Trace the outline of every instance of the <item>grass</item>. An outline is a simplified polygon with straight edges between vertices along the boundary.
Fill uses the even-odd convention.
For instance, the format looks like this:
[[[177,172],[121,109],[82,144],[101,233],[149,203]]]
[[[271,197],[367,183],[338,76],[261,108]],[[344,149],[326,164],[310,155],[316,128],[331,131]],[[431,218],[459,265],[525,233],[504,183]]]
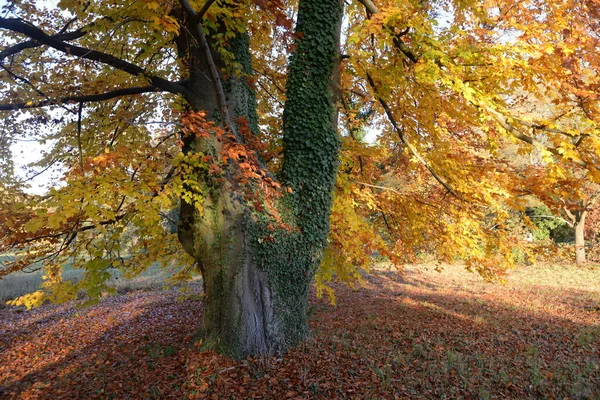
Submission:
[[[161,269],[158,264],[146,270],[136,277],[130,278],[125,278],[121,270],[114,268],[108,270],[111,275],[111,279],[107,282],[119,292],[160,287],[170,275],[168,271]],[[43,269],[31,272],[19,272],[0,278],[0,307],[7,301],[39,289],[42,282]],[[81,269],[74,269],[69,265],[65,265],[63,269],[62,276],[65,281],[69,280],[76,282],[82,278],[84,271]],[[0,263],[10,256],[0,256]]]

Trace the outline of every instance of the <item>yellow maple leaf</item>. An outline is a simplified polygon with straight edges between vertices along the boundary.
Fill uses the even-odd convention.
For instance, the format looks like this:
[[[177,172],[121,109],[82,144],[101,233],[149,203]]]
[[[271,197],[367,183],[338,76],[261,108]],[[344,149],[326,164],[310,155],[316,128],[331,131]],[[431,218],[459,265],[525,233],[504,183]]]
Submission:
[[[152,2],[147,2],[145,3],[145,7],[151,10],[155,10],[159,8],[159,4],[157,2],[151,1]]]

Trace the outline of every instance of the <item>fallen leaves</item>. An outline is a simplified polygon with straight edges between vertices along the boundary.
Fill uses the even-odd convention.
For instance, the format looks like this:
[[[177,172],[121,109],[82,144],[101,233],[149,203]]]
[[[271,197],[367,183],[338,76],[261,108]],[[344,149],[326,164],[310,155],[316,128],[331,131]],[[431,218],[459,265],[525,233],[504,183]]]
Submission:
[[[311,338],[284,356],[251,358],[235,361],[202,349],[202,339],[196,335],[201,317],[201,302],[195,297],[181,300],[177,291],[141,291],[104,299],[99,305],[82,310],[71,305],[47,306],[24,313],[11,308],[0,309],[0,398],[69,398],[251,399],[258,398],[282,399],[387,398],[391,399],[444,398],[591,398],[600,391],[600,313],[589,310],[600,305],[597,288],[599,278],[581,277],[559,285],[560,271],[556,269],[532,276],[528,270],[515,273],[507,286],[487,284],[476,276],[448,266],[443,274],[417,267],[408,267],[403,275],[388,271],[377,271],[366,279],[366,286],[357,290],[336,286],[337,308],[324,301],[311,300]]]

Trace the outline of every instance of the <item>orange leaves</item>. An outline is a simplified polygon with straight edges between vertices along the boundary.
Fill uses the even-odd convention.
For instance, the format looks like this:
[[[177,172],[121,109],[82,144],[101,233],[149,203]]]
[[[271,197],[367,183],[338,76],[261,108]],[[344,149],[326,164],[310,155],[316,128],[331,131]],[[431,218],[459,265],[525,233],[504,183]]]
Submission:
[[[194,329],[189,316],[200,307],[199,301],[189,298],[182,302],[179,293],[175,290],[168,293],[130,293],[117,298],[105,298],[101,305],[87,309],[76,308],[73,304],[62,306],[51,306],[32,311],[26,314],[13,312],[6,308],[0,309],[2,316],[0,329],[3,333],[0,343],[5,351],[3,361],[0,365],[0,378],[11,387],[4,386],[0,391],[2,398],[10,392],[21,393],[10,397],[47,397],[51,391],[58,397],[68,397],[101,398],[111,394],[118,396],[147,397],[159,390],[163,393],[184,397],[181,388],[177,388],[186,377],[185,359],[198,352],[189,346]],[[34,386],[25,376],[31,376],[37,382]],[[157,368],[164,372],[160,377],[155,376]],[[29,336],[34,330],[36,338]]]
[[[216,129],[214,123],[207,121],[205,117],[206,116],[205,112],[202,111],[194,113],[192,112],[184,114],[181,118],[181,122],[183,126],[182,130],[184,135],[189,135],[194,136],[198,138],[205,138],[210,136],[212,132]]]
[[[408,266],[403,273],[381,268],[375,270],[362,287],[354,290],[340,285],[335,286],[339,308],[311,298],[310,302],[312,335],[306,343],[290,350],[285,356],[253,357],[235,361],[202,347],[207,344],[195,334],[203,316],[197,310],[203,306],[197,295],[182,300],[178,291],[136,291],[106,299],[89,309],[76,309],[73,305],[47,306],[26,313],[0,307],[0,345],[3,357],[0,366],[1,396],[8,398],[86,398],[239,399],[256,398],[297,399],[454,397],[479,398],[482,392],[517,399],[535,397],[532,387],[538,381],[537,394],[557,398],[578,397],[580,387],[596,390],[597,338],[600,317],[596,293],[599,282],[597,271],[561,266],[537,266],[516,270],[509,276],[507,285],[491,285],[457,267],[446,266],[443,275],[426,266]],[[565,386],[565,380],[579,384]]]
[[[275,24],[285,29],[286,30],[291,31],[292,27],[292,21],[285,12],[285,2],[281,0],[253,0],[253,2],[263,10],[268,12],[275,17]]]
[[[229,185],[236,190],[246,205],[250,206],[257,212],[266,212],[278,222],[283,223],[274,203],[283,193],[282,187],[261,164],[258,153],[265,149],[259,139],[252,133],[248,127],[247,121],[243,118],[237,119],[238,131],[243,141],[206,120],[203,112],[186,114],[182,119],[185,135],[194,135],[193,144],[199,149],[203,149],[203,153],[194,152],[186,155],[180,154],[176,160],[178,166],[185,169],[184,173],[191,177],[186,179],[188,187],[198,185],[197,170],[207,170],[209,178],[221,185]],[[187,202],[189,196],[193,196],[192,191],[183,188],[182,193]],[[192,161],[198,159],[203,162]],[[288,193],[290,188],[285,188]]]

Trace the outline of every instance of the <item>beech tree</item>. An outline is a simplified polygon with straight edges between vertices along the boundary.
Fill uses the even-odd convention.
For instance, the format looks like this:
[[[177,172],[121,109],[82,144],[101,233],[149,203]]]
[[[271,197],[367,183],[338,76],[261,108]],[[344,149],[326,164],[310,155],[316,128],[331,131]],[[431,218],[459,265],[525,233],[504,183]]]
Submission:
[[[0,252],[15,254],[14,260],[3,265],[0,275],[43,266],[46,279],[41,289],[14,302],[28,306],[74,299],[82,289],[91,302],[114,290],[108,282],[113,267],[133,276],[156,262],[176,266],[175,279],[185,279],[198,267],[204,282],[203,333],[218,349],[236,357],[282,351],[305,338],[307,294],[314,275],[320,292],[333,277],[355,283],[375,251],[396,263],[413,261],[420,251],[434,252],[440,261],[461,260],[488,279],[498,276],[514,262],[510,250],[519,245],[507,227],[511,209],[523,211],[540,184],[549,186],[572,175],[598,181],[598,78],[593,72],[598,65],[597,0],[558,3],[549,1],[381,1],[301,0],[287,4],[278,0],[193,0],[93,1],[61,0],[55,7],[14,0],[3,6],[0,109],[4,116],[0,205]],[[62,179],[44,196],[23,194],[24,178],[15,173],[9,147],[15,140],[44,140],[51,149],[33,167],[36,174],[55,167]],[[513,165],[499,150],[515,144],[519,152],[541,156],[538,175]],[[529,98],[548,100],[557,106],[551,114],[514,112],[514,105]],[[63,281],[60,268],[68,262],[86,272],[79,282]],[[381,132],[376,144],[361,138],[370,126]],[[165,222],[178,224],[177,233],[165,228]],[[171,209],[180,209],[175,222]]]
[[[82,231],[100,229],[103,235],[114,235],[115,223],[126,219],[135,226],[130,214],[145,201],[159,204],[174,170],[154,171],[154,159],[168,154],[139,154],[127,164],[124,158],[135,157],[137,138],[149,140],[148,131],[139,133],[121,129],[122,120],[156,113],[150,104],[131,96],[162,91],[176,96],[171,107],[187,114],[181,129],[182,152],[174,157],[176,165],[184,172],[178,177],[181,200],[178,239],[202,272],[204,288],[204,329],[207,337],[230,355],[265,354],[284,349],[300,341],[306,333],[306,301],[309,284],[320,261],[326,243],[331,195],[336,172],[339,141],[337,134],[334,89],[342,13],[341,1],[302,1],[298,8],[295,47],[290,65],[284,116],[283,163],[279,179],[288,191],[283,199],[273,199],[281,184],[261,166],[261,161],[242,146],[257,130],[255,97],[248,82],[252,73],[245,15],[251,4],[210,1],[202,5],[183,0],[178,4],[148,1],[120,4],[114,8],[97,3],[60,2],[60,10],[45,10],[30,18],[1,18],[0,25],[15,43],[3,49],[6,92],[33,89],[32,97],[23,103],[2,104],[2,110],[27,110],[60,104],[66,114],[77,113],[76,128],[64,140],[75,139],[68,151],[79,153],[74,157],[64,156],[61,160],[74,170],[69,187],[82,183],[81,191],[94,190],[83,182],[110,163],[122,164],[122,176],[113,175],[102,183],[103,196],[69,193],[70,200],[81,204],[61,203],[39,226],[22,228],[36,235],[20,242],[48,240],[61,245],[46,257],[57,259]],[[86,279],[101,291],[112,249],[103,248],[78,261],[86,267]],[[162,176],[150,186],[124,188],[142,175],[162,172]],[[13,3],[6,10],[20,15],[33,5]],[[103,214],[104,220],[86,221],[86,206],[96,208],[90,214]],[[123,190],[143,190],[146,198],[131,200]],[[88,157],[95,143],[106,148],[104,155]],[[264,2],[265,12],[280,13],[277,2]],[[102,115],[108,108],[121,112],[111,122]],[[102,117],[98,131],[88,133],[95,117]],[[19,233],[12,216],[7,228],[13,235]],[[109,125],[115,126],[109,142],[102,134]],[[75,290],[59,284],[56,296]],[[44,112],[30,115],[46,123],[48,114]],[[159,144],[140,143],[147,150],[160,148]],[[91,103],[111,101],[88,111]],[[153,234],[138,232],[143,241]],[[263,188],[246,180],[260,180]],[[49,72],[52,85],[45,84]],[[33,68],[27,64],[35,56]],[[169,107],[157,102],[153,107]],[[8,269],[22,268],[18,263]]]

